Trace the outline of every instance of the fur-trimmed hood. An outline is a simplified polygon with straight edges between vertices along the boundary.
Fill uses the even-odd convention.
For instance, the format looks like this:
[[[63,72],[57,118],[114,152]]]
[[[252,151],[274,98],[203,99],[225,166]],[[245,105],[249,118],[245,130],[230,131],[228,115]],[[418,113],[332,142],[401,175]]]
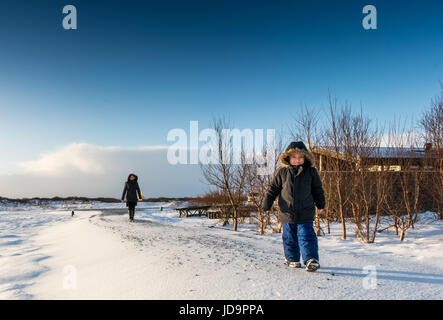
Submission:
[[[296,142],[291,142],[284,152],[279,156],[279,160],[283,167],[290,167],[289,158],[289,156],[293,153],[298,153],[304,155],[306,167],[307,166],[315,167],[315,160],[314,155],[310,152],[308,150],[304,143],[302,141],[298,141]]]
[[[308,151],[304,143],[300,142],[291,142],[285,152],[280,155],[279,159],[283,166],[278,169],[270,185],[262,207],[264,211],[270,210],[273,206],[275,200],[278,196],[278,216],[280,221],[284,223],[305,223],[314,221],[315,217],[315,206],[319,209],[324,209],[326,205],[321,179],[317,170],[313,165],[314,161],[313,154]],[[304,164],[299,166],[290,166],[288,158],[290,154],[295,152],[300,153],[305,156]]]
[[[132,173],[128,175],[127,181],[130,182],[131,181],[130,178],[132,176],[136,177],[135,178],[135,180],[133,181],[138,182],[138,176]]]

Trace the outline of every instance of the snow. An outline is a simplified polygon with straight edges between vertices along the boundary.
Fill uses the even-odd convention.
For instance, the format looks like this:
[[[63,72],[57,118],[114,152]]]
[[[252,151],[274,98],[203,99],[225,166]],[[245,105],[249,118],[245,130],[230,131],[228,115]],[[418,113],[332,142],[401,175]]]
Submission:
[[[352,224],[348,224],[348,240],[340,240],[341,224],[331,223],[331,233],[319,238],[321,269],[314,273],[308,273],[303,269],[291,269],[284,265],[281,234],[258,235],[253,224],[241,224],[237,232],[232,231],[230,225],[223,227],[213,220],[202,217],[179,218],[173,207],[184,203],[140,203],[136,210],[135,223],[128,223],[123,204],[90,203],[76,204],[59,202],[46,205],[15,205],[7,203],[0,207],[0,298],[5,299],[443,299],[443,223],[435,219],[432,213],[421,214],[415,229],[408,231],[405,241],[401,242],[391,229],[378,234],[374,244],[362,243],[352,235]],[[75,209],[74,218],[69,214]],[[381,221],[387,225],[390,221]]]

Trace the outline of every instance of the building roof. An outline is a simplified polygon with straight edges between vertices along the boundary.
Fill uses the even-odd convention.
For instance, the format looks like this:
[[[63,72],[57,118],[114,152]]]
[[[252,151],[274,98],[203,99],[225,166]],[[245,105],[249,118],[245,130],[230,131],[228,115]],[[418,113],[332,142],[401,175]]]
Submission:
[[[313,146],[310,151],[314,153],[327,155],[330,156],[336,156],[340,158],[344,158],[345,156],[357,159],[360,158],[420,158],[429,157],[433,158],[436,156],[434,151],[426,152],[424,148],[415,148],[393,147],[366,147],[352,148],[352,147],[348,149],[340,145],[337,149],[338,153],[336,155],[335,147],[325,146]]]

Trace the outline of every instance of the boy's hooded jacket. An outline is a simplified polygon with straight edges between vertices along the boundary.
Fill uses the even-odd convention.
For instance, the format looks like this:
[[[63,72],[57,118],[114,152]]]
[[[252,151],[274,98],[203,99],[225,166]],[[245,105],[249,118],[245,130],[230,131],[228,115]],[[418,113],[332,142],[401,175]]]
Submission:
[[[127,181],[125,183],[122,196],[122,200],[125,200],[125,195],[126,197],[126,202],[133,202],[137,203],[138,199],[142,198],[141,192],[138,183],[138,177],[134,174],[130,174],[128,177]],[[135,179],[131,181],[130,179],[131,175],[135,177]]]
[[[279,156],[279,160],[282,165],[278,170],[272,182],[265,199],[263,207],[265,211],[270,210],[276,197],[279,196],[278,203],[280,211],[279,214],[280,221],[287,223],[304,223],[314,221],[315,215],[315,205],[319,209],[325,208],[325,199],[321,181],[318,173],[314,165],[314,156],[307,149],[304,143],[300,141],[298,142],[291,142],[285,151]],[[294,166],[290,165],[289,158],[292,153],[299,153],[304,155],[305,160],[303,164],[299,166]]]

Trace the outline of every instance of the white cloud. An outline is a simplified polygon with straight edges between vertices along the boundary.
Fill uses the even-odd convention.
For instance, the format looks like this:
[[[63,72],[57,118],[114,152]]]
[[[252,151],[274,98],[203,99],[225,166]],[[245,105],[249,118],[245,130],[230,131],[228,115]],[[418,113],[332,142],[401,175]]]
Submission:
[[[19,163],[20,173],[0,175],[0,196],[11,197],[33,197],[72,196],[70,195],[95,197],[100,196],[120,197],[123,184],[129,173],[136,173],[139,177],[141,189],[146,197],[170,196],[182,197],[187,196],[193,196],[202,193],[206,190],[201,177],[200,168],[196,165],[170,165],[167,160],[167,146],[120,147],[116,146],[98,146],[85,143],[73,143],[53,152],[42,154],[38,159]]]
[[[97,146],[86,143],[74,143],[52,153],[45,153],[38,160],[22,162],[19,165],[25,174],[50,175],[58,176],[59,175],[69,175],[75,173],[98,175],[108,173],[114,171],[113,165],[117,165],[112,161],[121,156],[118,154],[130,154],[147,152],[166,149],[168,147],[160,146],[148,146],[132,148],[126,148],[115,146]]]
[[[24,173],[29,174],[56,175],[76,171],[83,173],[103,173],[104,169],[98,160],[97,155],[103,147],[96,147],[83,143],[72,144],[52,153],[43,154],[38,160],[23,162],[19,163],[19,166],[23,168]]]

